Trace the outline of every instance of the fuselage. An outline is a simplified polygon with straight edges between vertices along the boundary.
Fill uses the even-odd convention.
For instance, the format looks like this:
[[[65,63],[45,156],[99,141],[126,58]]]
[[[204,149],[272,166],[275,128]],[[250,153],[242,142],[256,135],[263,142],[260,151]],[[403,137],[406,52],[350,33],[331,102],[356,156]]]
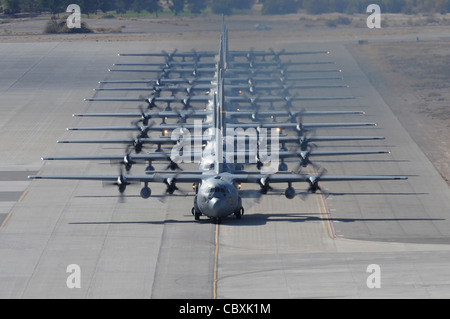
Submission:
[[[207,179],[204,179],[198,187],[198,191],[194,201],[195,202],[194,207],[203,215],[214,218],[221,218],[238,212],[242,205],[241,200],[239,196],[237,187],[231,182],[226,180],[222,174],[220,174]]]

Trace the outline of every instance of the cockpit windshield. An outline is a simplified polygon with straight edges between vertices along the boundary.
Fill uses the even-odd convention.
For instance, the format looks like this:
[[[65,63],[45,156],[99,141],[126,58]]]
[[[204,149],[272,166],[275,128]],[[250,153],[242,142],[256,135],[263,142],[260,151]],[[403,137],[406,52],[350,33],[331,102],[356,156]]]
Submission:
[[[221,197],[225,195],[226,189],[223,187],[212,187],[209,192],[209,198],[216,197]]]

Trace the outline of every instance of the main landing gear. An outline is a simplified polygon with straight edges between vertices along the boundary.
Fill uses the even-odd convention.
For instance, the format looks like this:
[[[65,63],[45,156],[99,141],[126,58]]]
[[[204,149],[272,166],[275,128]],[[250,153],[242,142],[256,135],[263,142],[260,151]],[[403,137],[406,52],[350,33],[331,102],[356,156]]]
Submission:
[[[199,220],[201,215],[203,215],[194,208],[196,207],[193,207],[191,211],[192,215],[194,216],[195,220]]]
[[[235,216],[237,220],[241,219],[242,215],[244,215],[244,208],[242,207],[240,207],[240,209],[234,213]]]
[[[193,207],[191,210],[192,215],[193,215],[196,221],[200,220],[200,216],[203,214],[201,213]],[[242,207],[240,207],[240,209],[236,211],[233,215],[239,220],[244,214],[244,208]],[[212,222],[215,224],[220,224],[222,220],[220,217],[212,217]]]

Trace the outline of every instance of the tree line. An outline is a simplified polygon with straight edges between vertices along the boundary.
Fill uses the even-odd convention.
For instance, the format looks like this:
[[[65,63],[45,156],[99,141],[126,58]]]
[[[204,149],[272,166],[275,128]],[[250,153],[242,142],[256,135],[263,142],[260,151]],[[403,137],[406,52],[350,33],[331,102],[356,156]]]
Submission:
[[[445,13],[450,12],[450,0],[258,0],[263,3],[262,14],[277,14],[294,13],[302,9],[308,13],[313,14],[318,14],[335,12],[351,14],[358,13],[366,13],[367,6],[371,4],[378,4],[382,12],[414,14],[419,13]]]
[[[79,5],[83,13],[96,13],[98,9],[104,12],[114,11],[118,13],[124,13],[129,10],[137,12],[145,11],[157,13],[167,7],[175,16],[186,10],[197,15],[209,7],[213,13],[231,15],[233,10],[246,9],[251,9],[255,3],[262,3],[262,14],[280,14],[295,13],[301,10],[311,14],[318,14],[331,12],[350,13],[365,13],[368,5],[373,3],[380,5],[382,12],[401,13],[411,13],[430,12],[445,13],[450,12],[450,0],[0,0],[0,6],[13,12],[34,12],[49,11],[55,14],[64,12],[69,4],[75,4]]]
[[[5,9],[10,9],[11,11],[34,12],[49,11],[54,14],[58,13],[65,12],[67,7],[71,4],[76,4],[80,6],[82,13],[95,13],[99,10],[104,12],[115,11],[118,13],[124,13],[128,11],[133,11],[140,12],[144,10],[151,12],[161,11],[163,8],[163,1],[157,0],[0,0],[0,5]],[[206,0],[164,0],[169,6],[170,10],[177,14],[185,9],[189,9],[194,13],[199,13],[205,8]]]

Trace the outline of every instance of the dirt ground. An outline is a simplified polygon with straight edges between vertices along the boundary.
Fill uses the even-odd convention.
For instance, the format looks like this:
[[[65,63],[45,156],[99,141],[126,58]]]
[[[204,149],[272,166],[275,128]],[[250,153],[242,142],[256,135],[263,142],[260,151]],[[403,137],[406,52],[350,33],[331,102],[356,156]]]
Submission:
[[[270,38],[277,38],[281,35],[286,38],[317,39],[324,37],[335,39],[353,39],[355,44],[347,47],[406,129],[419,146],[430,159],[446,181],[450,184],[450,89],[450,15],[413,16],[384,14],[382,20],[382,28],[377,31],[376,35],[400,36],[411,36],[417,34],[443,34],[440,41],[423,40],[399,42],[370,41],[374,32],[365,26],[367,15],[351,15],[334,14],[315,16],[309,16],[302,13],[282,16],[234,16],[226,18],[231,38],[236,31],[242,37],[248,36],[260,38],[270,42]],[[65,41],[142,41],[205,39],[217,39],[221,16],[170,18],[128,18],[103,19],[96,17],[84,20],[95,33],[85,34],[56,35],[43,33],[46,23],[50,20],[50,16],[40,16],[33,18],[9,19],[0,17],[0,42]],[[256,24],[263,24],[269,26],[271,30],[255,31]],[[368,44],[358,45],[356,39],[369,39]]]
[[[44,34],[44,29],[52,16],[44,14],[36,17],[10,18],[0,15],[0,42],[53,41],[69,41],[86,40],[113,41],[165,40],[180,39],[217,38],[217,34],[220,30],[221,16],[215,15],[192,17],[154,17],[118,18],[108,19],[93,15],[86,18],[83,14],[82,21],[95,32],[91,34],[72,34],[68,35]],[[284,37],[289,38],[296,37],[316,39],[325,35],[331,37],[361,37],[373,35],[374,31],[366,27],[367,14],[358,14],[350,15],[334,13],[320,15],[295,14],[263,16],[259,15],[235,15],[226,17],[227,25],[230,32],[238,31],[241,37],[249,36],[263,38]],[[377,34],[390,35],[403,35],[419,32],[431,32],[440,31],[444,26],[448,32],[450,25],[450,14],[440,15],[420,15],[384,14],[381,23],[382,28],[377,30]],[[254,32],[257,24],[268,26],[269,30]],[[59,18],[64,18],[62,14]]]
[[[415,42],[406,42],[399,44],[383,43],[347,46],[362,67],[394,113],[411,136],[432,162],[446,181],[450,184],[450,69],[450,41],[417,41]]]

